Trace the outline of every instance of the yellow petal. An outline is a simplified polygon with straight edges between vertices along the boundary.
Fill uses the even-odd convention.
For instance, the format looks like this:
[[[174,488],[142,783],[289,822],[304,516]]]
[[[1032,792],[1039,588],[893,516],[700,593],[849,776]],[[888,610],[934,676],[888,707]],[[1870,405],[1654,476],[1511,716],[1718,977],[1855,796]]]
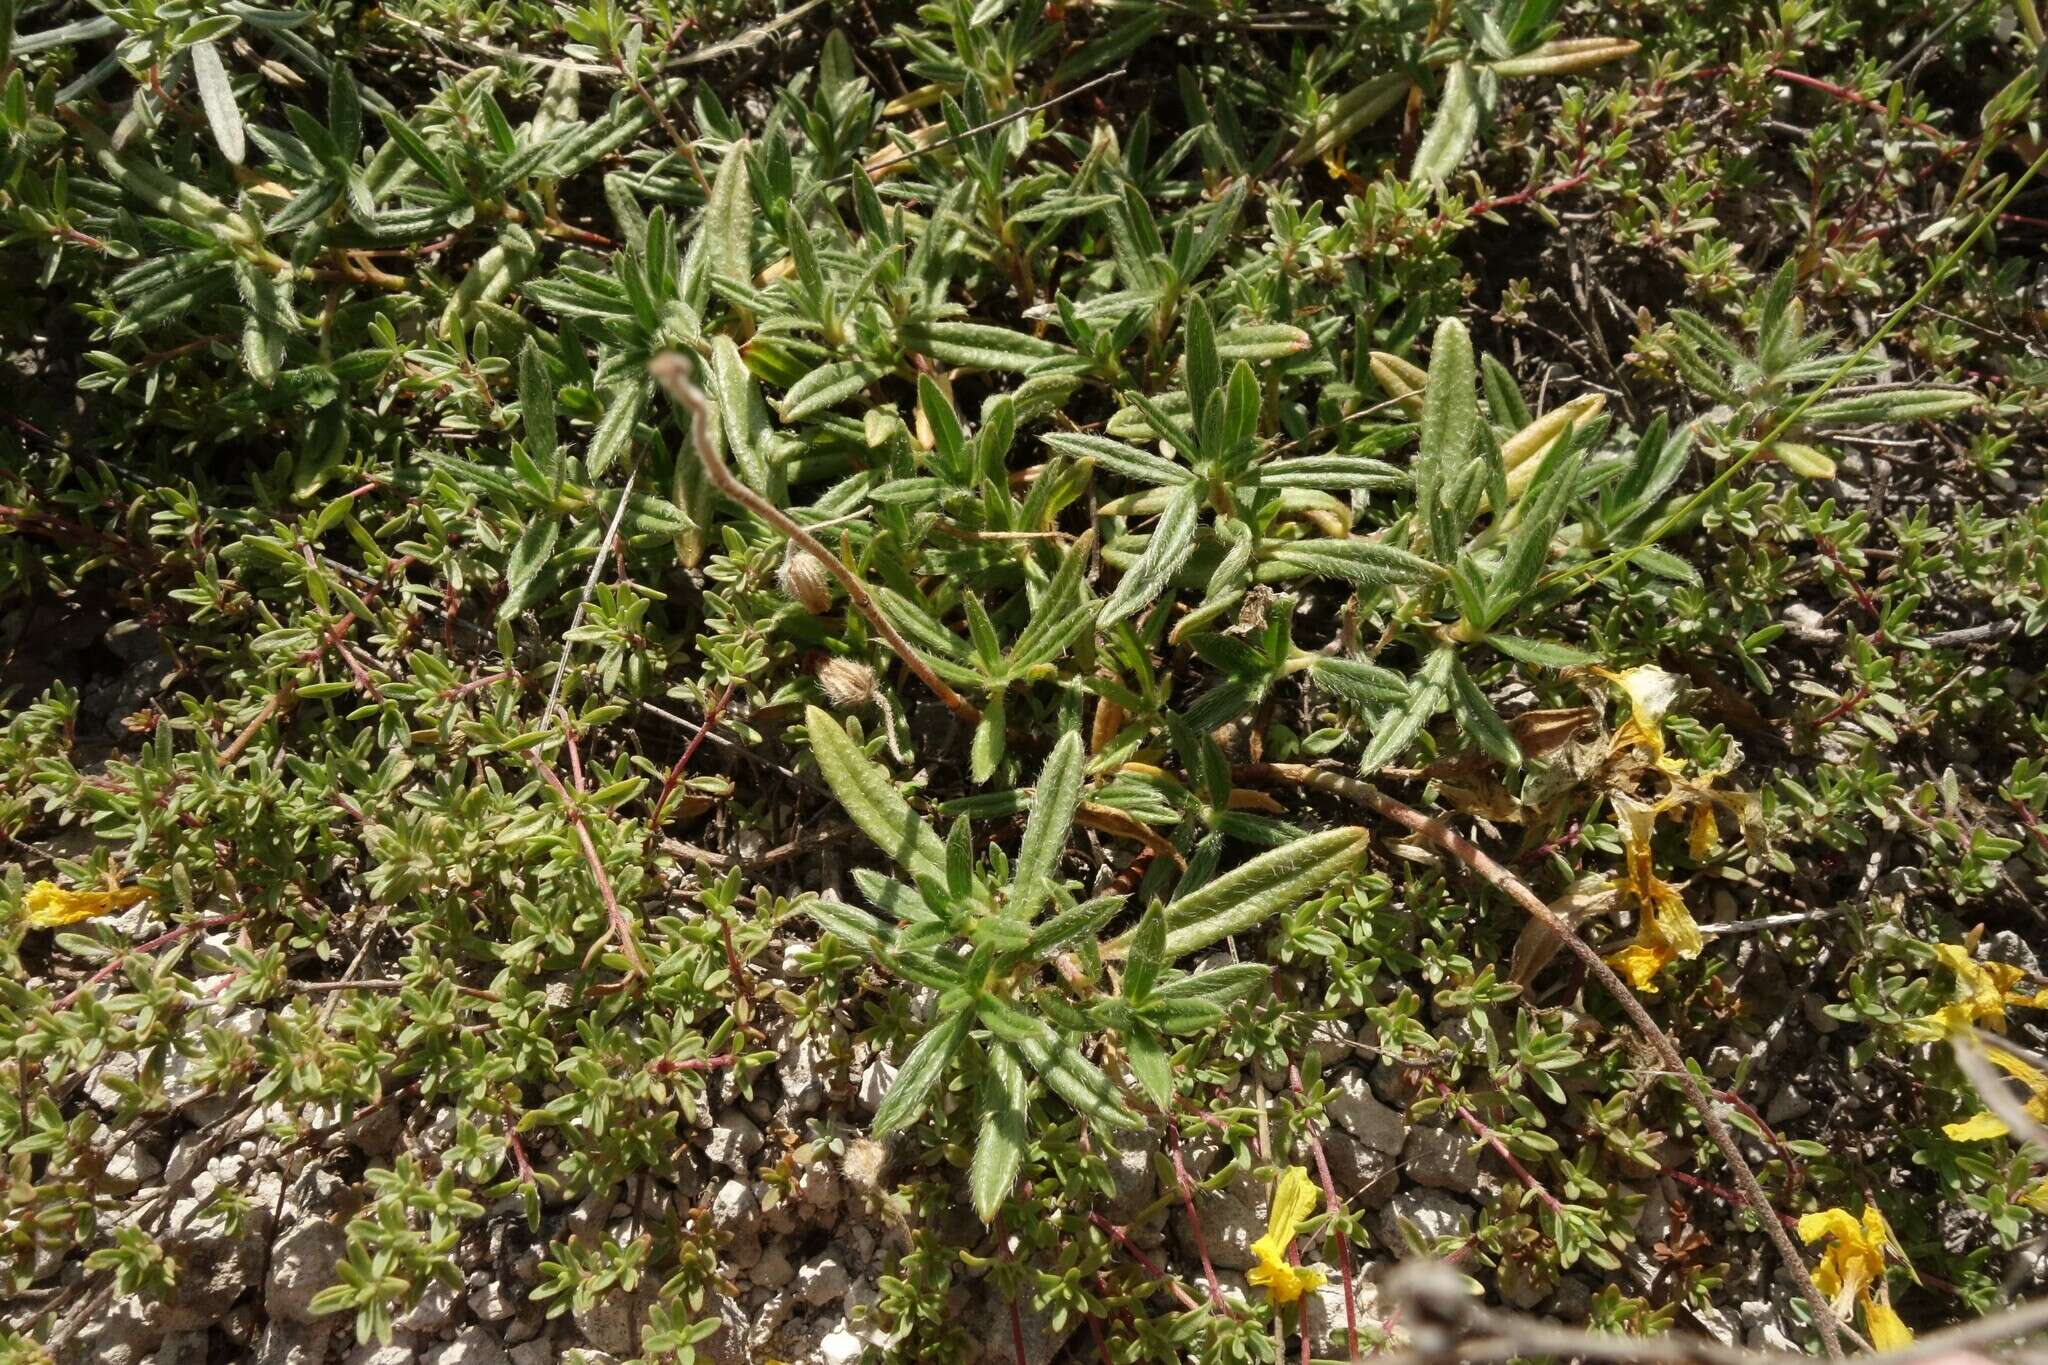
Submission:
[[[1842,1208],[1833,1208],[1801,1216],[1796,1230],[1804,1243],[1812,1244],[1826,1238],[1842,1241],[1855,1241],[1861,1239],[1862,1227],[1856,1218]]]
[[[1874,1297],[1865,1297],[1863,1304],[1866,1326],[1872,1346],[1879,1352],[1900,1349],[1912,1342],[1913,1335],[1889,1304]]]
[[[1265,1287],[1272,1303],[1283,1305],[1295,1302],[1303,1293],[1312,1291],[1323,1283],[1323,1277],[1316,1271],[1291,1265],[1284,1260],[1261,1254],[1259,1264],[1248,1272],[1246,1278],[1249,1283]]]
[[[1661,724],[1680,691],[1680,680],[1674,675],[1656,666],[1641,666],[1617,673],[1603,669],[1591,670],[1597,675],[1618,687],[1626,697],[1631,711],[1630,719],[1615,734],[1612,745],[1617,750],[1632,746],[1642,747],[1661,760],[1664,754]]]
[[[1703,861],[1720,846],[1720,834],[1714,808],[1710,802],[1702,801],[1694,805],[1688,836],[1689,853],[1695,861]]]
[[[1886,1251],[1903,1255],[1896,1237],[1880,1210],[1874,1205],[1867,1205],[1863,1211],[1862,1224],[1866,1244],[1881,1262]]]
[[[30,928],[51,928],[78,922],[131,906],[148,896],[146,892],[138,888],[127,888],[111,891],[80,891],[64,888],[46,879],[33,885],[23,898],[24,919]]]
[[[1868,1284],[1883,1277],[1883,1262],[1878,1240],[1873,1239],[1871,1228],[1876,1227],[1879,1240],[1889,1233],[1881,1216],[1868,1209],[1861,1220],[1838,1207],[1802,1216],[1797,1229],[1803,1241],[1810,1244],[1827,1239],[1829,1246],[1813,1274],[1816,1287],[1831,1300],[1838,1314],[1846,1311]]]
[[[1999,1048],[1986,1049],[1989,1060],[2000,1069],[2023,1083],[2037,1096],[2048,1092],[2048,1076],[2032,1065],[2014,1054]]]
[[[1979,963],[1980,969],[2002,998],[2011,998],[2016,986],[2026,975],[2024,970],[2012,964],[1994,961]]]
[[[1675,888],[1660,882],[1655,895],[1648,905],[1640,938],[1652,939],[1670,951],[1672,957],[1690,959],[1703,950],[1704,940],[1698,925]]]
[[[1276,1189],[1271,1204],[1267,1237],[1273,1241],[1275,1252],[1282,1252],[1295,1236],[1301,1222],[1313,1215],[1320,1196],[1306,1169],[1296,1165],[1285,1172]]]
[[[1966,1002],[1946,1006],[1933,1013],[1907,1023],[1902,1030],[1908,1041],[1922,1042],[1937,1042],[1969,1032],[1975,1023],[1974,1013]]]
[[[1963,1121],[1945,1125],[1943,1131],[1952,1140],[1965,1142],[1990,1140],[2007,1135],[2011,1130],[2002,1119],[1987,1111]]]
[[[1654,948],[1638,944],[1629,946],[1607,956],[1606,962],[1638,991],[1650,994],[1658,993],[1654,978],[1672,958]]]
[[[2019,1202],[2039,1213],[2048,1214],[2048,1179],[2044,1179],[2028,1187],[2019,1197]]]

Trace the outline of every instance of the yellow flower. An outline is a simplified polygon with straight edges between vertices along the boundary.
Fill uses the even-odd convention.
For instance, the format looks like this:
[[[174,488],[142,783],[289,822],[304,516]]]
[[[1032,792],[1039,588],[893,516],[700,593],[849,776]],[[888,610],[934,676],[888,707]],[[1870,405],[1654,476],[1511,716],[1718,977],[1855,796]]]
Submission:
[[[1656,875],[1651,846],[1657,815],[1662,808],[1616,793],[1613,800],[1626,850],[1626,874],[1612,882],[1613,888],[1634,899],[1641,918],[1635,943],[1608,956],[1608,964],[1627,977],[1637,989],[1655,992],[1654,977],[1672,961],[1697,956],[1703,947],[1703,937],[1677,889]]]
[[[2022,1082],[2031,1093],[2024,1104],[2025,1112],[2039,1123],[2048,1124],[2048,1076],[2027,1062],[2001,1048],[1986,1049],[1989,1060],[2000,1069]],[[2006,1121],[1987,1110],[1961,1122],[1945,1125],[1944,1134],[1956,1141],[1985,1141],[2008,1135],[2011,1130]]]
[[[1798,1225],[1799,1236],[1809,1245],[1827,1238],[1830,1244],[1812,1275],[1816,1287],[1829,1298],[1836,1314],[1846,1317],[1860,1303],[1870,1341],[1880,1351],[1895,1349],[1912,1341],[1912,1334],[1890,1306],[1885,1281],[1885,1252],[1897,1249],[1896,1240],[1884,1218],[1875,1207],[1866,1207],[1860,1220],[1843,1209],[1835,1208],[1803,1216]]]
[[[1297,1166],[1285,1172],[1272,1198],[1267,1233],[1251,1245],[1259,1263],[1247,1273],[1248,1282],[1265,1286],[1273,1303],[1287,1305],[1322,1284],[1323,1278],[1320,1273],[1289,1264],[1286,1253],[1302,1221],[1313,1215],[1319,1195],[1305,1168]]]
[[[44,879],[29,888],[22,901],[25,921],[29,928],[45,929],[71,924],[129,907],[146,898],[148,893],[138,888],[126,888],[109,891],[79,891],[65,888]]]
[[[1954,974],[1962,998],[1905,1025],[1905,1036],[1914,1041],[1937,1041],[1966,1034],[1976,1026],[2003,1030],[2006,1007],[2048,1008],[2048,989],[2030,994],[2014,989],[2027,974],[2016,966],[1998,962],[1977,962],[1965,945],[1941,944],[1935,947],[1936,958]]]

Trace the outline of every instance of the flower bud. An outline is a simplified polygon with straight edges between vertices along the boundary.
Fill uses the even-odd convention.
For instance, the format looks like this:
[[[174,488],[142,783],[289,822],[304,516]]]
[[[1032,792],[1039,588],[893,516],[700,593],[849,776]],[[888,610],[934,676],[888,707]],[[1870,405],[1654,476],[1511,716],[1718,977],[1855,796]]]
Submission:
[[[821,561],[807,550],[791,545],[779,570],[779,580],[784,593],[811,614],[822,614],[830,609],[832,597],[830,575]]]
[[[821,688],[829,702],[836,708],[845,709],[863,705],[875,696],[877,681],[873,668],[856,661],[835,657],[824,660],[817,669],[817,677]]]

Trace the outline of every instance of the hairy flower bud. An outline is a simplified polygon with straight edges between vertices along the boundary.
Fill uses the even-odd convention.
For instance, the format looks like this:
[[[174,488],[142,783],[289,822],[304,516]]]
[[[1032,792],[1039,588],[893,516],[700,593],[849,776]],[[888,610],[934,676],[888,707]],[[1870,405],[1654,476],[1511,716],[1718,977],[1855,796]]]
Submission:
[[[842,1172],[847,1182],[863,1193],[872,1193],[879,1189],[890,1162],[890,1150],[886,1143],[870,1138],[854,1138],[847,1144],[842,1160]]]
[[[792,544],[781,565],[779,579],[784,592],[811,614],[821,614],[829,610],[832,598],[830,573],[815,555]]]
[[[863,705],[875,696],[877,681],[873,668],[856,661],[836,657],[827,659],[818,666],[817,677],[821,688],[833,706],[842,709]]]

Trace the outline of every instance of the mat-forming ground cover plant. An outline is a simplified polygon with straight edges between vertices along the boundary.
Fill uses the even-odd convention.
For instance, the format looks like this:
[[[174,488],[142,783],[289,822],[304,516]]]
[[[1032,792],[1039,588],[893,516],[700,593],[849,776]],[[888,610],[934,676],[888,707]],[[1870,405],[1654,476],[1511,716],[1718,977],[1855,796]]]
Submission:
[[[1698,5],[1204,0],[544,3],[0,0],[0,317],[13,384],[0,426],[0,1357],[30,1361],[376,1361],[1355,1360],[1389,1347],[1536,1357],[1890,1349],[1948,1327],[1973,1348],[2038,1331],[2048,1202],[2047,779],[2048,513],[2043,513],[2042,24],[2033,0]]]

